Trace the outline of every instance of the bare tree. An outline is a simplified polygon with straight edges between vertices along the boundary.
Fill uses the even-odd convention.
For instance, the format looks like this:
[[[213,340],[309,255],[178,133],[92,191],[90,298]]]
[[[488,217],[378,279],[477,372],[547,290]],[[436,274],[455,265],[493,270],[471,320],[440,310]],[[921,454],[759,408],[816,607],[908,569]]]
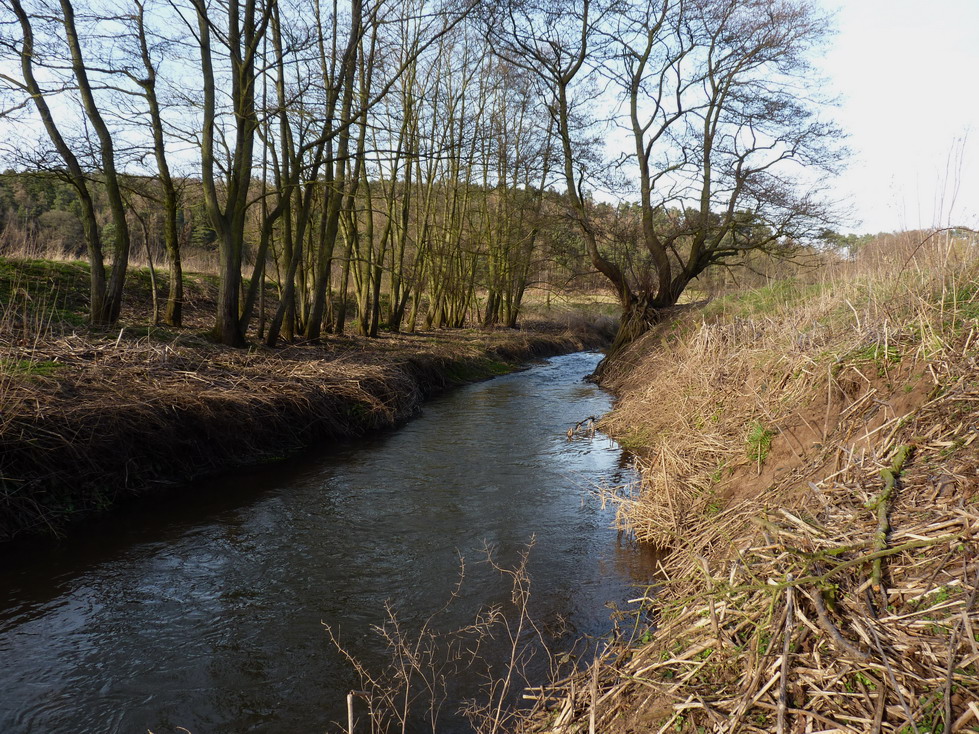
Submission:
[[[593,267],[606,276],[618,294],[623,316],[612,354],[647,329],[663,309],[675,305],[690,283],[709,267],[734,262],[749,251],[787,252],[793,244],[823,228],[829,215],[810,187],[796,175],[800,168],[831,170],[837,129],[819,120],[819,105],[809,92],[812,74],[807,55],[827,34],[827,22],[802,0],[665,0],[639,5],[589,0],[577,5],[520,3],[510,6],[490,27],[499,52],[536,74],[562,143],[567,199],[583,237]],[[582,85],[600,83],[625,109],[614,117],[632,135],[634,152],[619,162],[638,182],[642,227],[640,243],[649,260],[648,277],[633,279],[611,255],[587,192],[590,169],[584,139],[588,128],[582,124]]]
[[[178,226],[179,195],[168,161],[165,139],[166,132],[157,87],[158,71],[151,50],[153,46],[147,24],[145,0],[133,0],[134,6],[133,16],[135,36],[138,46],[138,54],[143,73],[135,80],[145,96],[149,118],[153,153],[157,167],[157,174],[163,194],[162,199],[163,239],[169,262],[169,292],[163,320],[167,325],[178,326],[182,325],[183,283]]]
[[[202,0],[191,0],[196,14],[203,90],[201,145],[201,175],[207,213],[218,238],[220,277],[217,312],[214,334],[221,343],[231,346],[243,346],[245,342],[241,331],[239,307],[246,218],[252,181],[253,159],[258,121],[255,101],[258,57],[277,0],[229,0],[217,10]],[[219,52],[214,43],[215,36],[220,44],[220,53],[230,85],[231,114],[219,120],[215,55]],[[229,137],[233,142],[227,146],[227,157],[222,166],[224,175],[218,179],[216,141],[226,143]]]
[[[60,0],[57,14],[44,9],[34,13],[28,11],[20,0],[5,0],[16,17],[21,33],[19,48],[21,79],[4,74],[4,79],[27,93],[35,105],[46,132],[65,167],[66,177],[78,193],[81,202],[82,220],[91,268],[90,319],[94,325],[111,325],[119,318],[130,246],[129,228],[116,161],[116,152],[112,134],[102,113],[84,56],[82,42],[76,22],[74,8],[70,0]],[[56,44],[65,46],[73,86],[87,122],[96,135],[96,156],[102,185],[107,195],[112,221],[113,264],[107,281],[102,239],[91,192],[91,172],[84,167],[57,122],[48,101],[48,90],[43,87],[36,74],[36,68],[42,56],[35,40],[34,21],[39,19],[46,26],[56,26]]]

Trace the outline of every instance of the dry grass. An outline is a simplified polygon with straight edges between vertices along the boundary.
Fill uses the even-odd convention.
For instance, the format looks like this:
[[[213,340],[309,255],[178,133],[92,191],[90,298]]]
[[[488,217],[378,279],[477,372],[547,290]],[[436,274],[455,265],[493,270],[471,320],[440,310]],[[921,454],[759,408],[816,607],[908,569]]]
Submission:
[[[4,370],[3,423],[0,435],[0,539],[45,527],[57,529],[81,513],[103,509],[125,494],[243,464],[274,459],[327,437],[349,437],[403,420],[417,410],[424,397],[449,385],[498,374],[528,359],[598,345],[601,337],[564,333],[464,331],[369,339],[331,338],[325,346],[297,346],[273,352],[232,350],[212,345],[195,336],[119,338],[67,334],[30,348],[29,357],[21,346],[0,346],[3,361],[49,365],[50,370]]]
[[[54,262],[77,263],[88,263],[87,255],[76,248],[66,247],[61,241],[49,241],[37,236],[27,236],[16,227],[17,231],[0,232],[0,257],[22,260],[44,260]],[[217,275],[219,271],[217,251],[186,245],[182,248],[181,257],[182,268],[187,272],[202,273]],[[130,267],[145,268],[149,267],[150,259],[144,245],[135,242],[127,262]],[[151,253],[153,265],[160,274],[164,274],[168,268],[167,254],[161,245],[154,245]]]
[[[618,645],[606,658],[595,694],[583,677],[564,685],[562,699],[541,709],[540,728],[557,732],[587,731],[589,714],[597,717],[593,731],[776,731],[941,732],[979,729],[979,563],[975,562],[979,527],[979,290],[975,245],[961,239],[935,237],[866,250],[857,262],[841,264],[810,285],[774,286],[682,315],[636,344],[611,380],[623,398],[605,426],[637,451],[645,483],[620,499],[620,523],[641,538],[672,551],[662,564],[663,580],[644,603],[656,626],[650,643]]]
[[[71,265],[54,263],[0,263],[0,325],[0,542],[21,533],[47,529],[60,532],[70,520],[110,506],[121,497],[238,465],[273,460],[328,437],[348,437],[407,419],[426,396],[445,387],[505,372],[530,359],[604,344],[601,331],[583,325],[530,324],[521,330],[460,330],[367,338],[328,336],[321,345],[295,345],[276,350],[235,350],[212,344],[196,331],[129,325],[107,332],[86,329],[74,301],[85,284],[84,272]],[[189,276],[186,321],[204,328],[213,312],[213,282],[208,278]],[[134,272],[122,324],[139,324],[148,314],[145,275]],[[28,288],[18,284],[25,273],[32,276]]]

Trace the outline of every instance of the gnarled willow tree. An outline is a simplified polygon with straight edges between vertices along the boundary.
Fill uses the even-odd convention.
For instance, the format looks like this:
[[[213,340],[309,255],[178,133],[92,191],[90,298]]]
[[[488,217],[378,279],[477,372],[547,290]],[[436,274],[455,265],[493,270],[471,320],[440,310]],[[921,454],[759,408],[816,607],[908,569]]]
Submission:
[[[830,171],[838,158],[838,130],[819,119],[820,102],[813,97],[814,74],[808,58],[828,33],[827,21],[805,0],[656,0],[647,3],[589,0],[582,2],[520,0],[497,12],[489,25],[497,51],[534,74],[560,140],[568,205],[581,233],[592,265],[612,283],[624,314],[612,354],[647,329],[662,309],[675,305],[690,283],[709,267],[735,263],[748,252],[763,251],[784,255],[825,226],[828,214],[815,189],[813,171]],[[633,233],[628,262],[615,256],[617,232],[596,217],[585,190],[604,169],[588,152],[596,90],[599,98],[617,105],[611,119],[631,141],[617,165],[639,191],[634,213],[640,225]]]

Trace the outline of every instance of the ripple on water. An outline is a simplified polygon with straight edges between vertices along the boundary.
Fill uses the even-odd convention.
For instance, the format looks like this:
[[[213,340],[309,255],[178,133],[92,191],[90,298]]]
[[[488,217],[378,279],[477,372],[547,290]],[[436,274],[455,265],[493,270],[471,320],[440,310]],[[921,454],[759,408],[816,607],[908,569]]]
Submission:
[[[421,417],[399,430],[328,448],[324,455],[217,482],[168,505],[121,520],[116,536],[79,544],[10,573],[8,588],[0,588],[0,672],[0,732],[85,731],[101,732],[165,731],[181,725],[195,732],[247,732],[316,731],[344,718],[344,692],[357,683],[349,668],[328,642],[321,623],[336,625],[346,645],[370,665],[381,664],[382,646],[370,629],[384,620],[384,603],[392,603],[406,628],[419,624],[447,599],[458,578],[460,555],[467,561],[464,593],[441,623],[446,628],[466,624],[482,604],[507,603],[510,589],[482,559],[486,545],[494,548],[500,563],[511,564],[533,536],[537,538],[531,561],[534,612],[548,627],[595,634],[609,628],[607,601],[634,597],[633,583],[648,579],[650,571],[633,551],[616,544],[611,508],[602,509],[591,488],[624,476],[619,449],[602,437],[567,440],[566,429],[581,419],[607,411],[610,397],[581,378],[594,369],[598,355],[569,355],[533,369],[457,390],[426,405]],[[464,723],[452,718],[439,731],[467,731]],[[458,677],[459,692],[472,691],[477,681]]]

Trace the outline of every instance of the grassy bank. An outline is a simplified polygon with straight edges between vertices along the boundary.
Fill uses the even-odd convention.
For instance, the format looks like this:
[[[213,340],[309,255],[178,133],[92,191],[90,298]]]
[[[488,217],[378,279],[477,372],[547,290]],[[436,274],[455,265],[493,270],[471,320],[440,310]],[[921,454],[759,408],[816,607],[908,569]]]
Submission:
[[[621,400],[603,426],[636,452],[644,480],[618,498],[620,523],[639,538],[668,550],[659,582],[647,593],[640,618],[654,620],[611,647],[599,668],[561,685],[538,711],[538,731],[587,732],[591,715],[599,732],[979,732],[979,439],[979,271],[974,250],[948,238],[898,249],[874,250],[806,281],[782,283],[717,300],[705,308],[682,312],[634,345],[608,378]]]
[[[601,346],[608,335],[581,318],[560,323],[532,322],[520,330],[460,330],[387,336],[372,340],[355,337],[327,337],[322,344],[236,350],[214,345],[202,334],[212,312],[215,286],[208,277],[188,276],[187,329],[177,330],[144,326],[150,307],[147,275],[138,269],[131,276],[128,305],[119,326],[110,332],[89,331],[82,323],[88,272],[78,263],[0,262],[0,541],[28,532],[64,532],[75,519],[112,507],[123,497],[159,489],[231,467],[270,461],[331,438],[354,436],[403,421],[419,409],[422,400],[444,388],[510,371],[534,358]]]

